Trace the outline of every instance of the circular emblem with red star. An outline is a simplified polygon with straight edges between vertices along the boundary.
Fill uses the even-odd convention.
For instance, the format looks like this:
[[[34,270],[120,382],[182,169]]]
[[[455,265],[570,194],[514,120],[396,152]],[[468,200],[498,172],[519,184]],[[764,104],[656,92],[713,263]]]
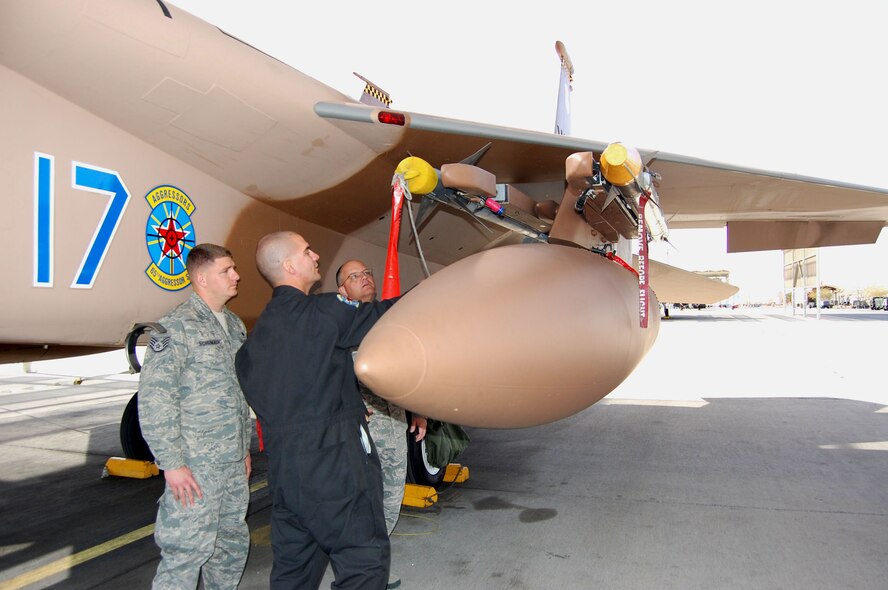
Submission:
[[[151,209],[146,226],[146,243],[151,261],[145,273],[154,283],[165,290],[177,291],[191,284],[185,266],[188,253],[196,245],[194,229],[191,219],[195,206],[188,196],[178,188],[168,185],[161,185],[151,190],[145,197]]]

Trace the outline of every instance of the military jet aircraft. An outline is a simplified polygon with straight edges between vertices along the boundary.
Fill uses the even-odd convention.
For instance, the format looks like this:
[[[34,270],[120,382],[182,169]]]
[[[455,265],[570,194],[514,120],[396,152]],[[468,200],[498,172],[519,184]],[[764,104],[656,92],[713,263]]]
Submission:
[[[623,381],[652,346],[658,331],[657,300],[708,303],[729,297],[731,286],[647,259],[644,246],[675,228],[727,226],[729,252],[875,242],[888,217],[888,194],[882,189],[739,167],[556,133],[543,133],[410,112],[356,101],[182,10],[166,0],[71,2],[8,0],[0,5],[0,108],[0,172],[6,244],[0,353],[6,362],[121,347],[135,324],[153,321],[187,296],[184,262],[191,246],[202,241],[224,244],[234,253],[242,276],[240,293],[230,306],[251,326],[271,292],[252,266],[255,244],[264,233],[284,229],[299,231],[322,256],[323,289],[333,289],[333,264],[353,256],[384,269],[391,232],[393,184],[410,195],[405,209],[417,215],[417,236],[396,243],[401,287],[416,286],[379,322],[362,346],[355,365],[359,376],[379,394],[413,411],[458,424],[486,427],[523,427],[557,420],[593,404]]]

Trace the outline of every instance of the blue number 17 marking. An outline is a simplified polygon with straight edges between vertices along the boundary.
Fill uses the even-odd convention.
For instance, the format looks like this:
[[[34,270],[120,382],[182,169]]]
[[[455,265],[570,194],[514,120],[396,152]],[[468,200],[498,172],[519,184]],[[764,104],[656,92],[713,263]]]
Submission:
[[[35,152],[35,166],[34,175],[35,184],[34,201],[35,208],[34,223],[34,286],[41,287],[53,287],[53,261],[54,209],[53,204],[54,194],[53,171],[54,158],[50,155]]]
[[[100,269],[127,205],[130,195],[119,175],[115,172],[73,162],[73,187],[106,195],[111,197],[77,272],[72,288],[91,288]]]
[[[73,161],[72,166],[72,188],[98,193],[109,197],[109,201],[84,255],[72,284],[71,288],[92,288],[129,201],[130,194],[117,172],[107,170]],[[54,206],[53,156],[35,152],[35,188],[34,285],[40,287],[53,287]]]

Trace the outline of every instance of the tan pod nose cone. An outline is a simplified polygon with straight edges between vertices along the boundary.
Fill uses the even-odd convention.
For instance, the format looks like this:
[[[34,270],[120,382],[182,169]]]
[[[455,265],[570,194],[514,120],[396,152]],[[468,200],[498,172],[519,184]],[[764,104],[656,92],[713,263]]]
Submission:
[[[625,268],[598,255],[573,247],[539,244],[522,244],[483,251],[447,267],[418,285],[387,312],[365,338],[356,357],[356,374],[375,393],[419,414],[462,425],[495,428],[524,427],[547,423],[576,413],[607,395],[629,375],[656,339],[660,314],[652,313],[647,330],[639,327],[637,277]],[[650,309],[656,311],[658,302],[652,297]]]

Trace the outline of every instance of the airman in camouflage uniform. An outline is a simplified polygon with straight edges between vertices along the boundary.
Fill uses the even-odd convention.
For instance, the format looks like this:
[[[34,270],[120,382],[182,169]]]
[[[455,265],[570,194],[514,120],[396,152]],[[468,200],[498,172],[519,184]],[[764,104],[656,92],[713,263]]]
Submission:
[[[384,490],[383,494],[387,529],[390,536],[399,518],[407,472],[407,442],[405,434],[409,429],[405,410],[372,393],[368,388],[361,386],[361,392],[366,406],[371,414],[369,422],[369,431],[379,454],[383,477]],[[356,305],[362,302],[373,301],[376,297],[376,286],[371,271],[360,260],[348,260],[340,267],[336,276],[340,296]],[[419,416],[413,416],[409,427],[410,432],[416,432],[416,440],[421,441],[425,435],[426,419]]]
[[[142,432],[166,480],[165,490],[160,499],[154,537],[162,552],[152,588],[181,590],[196,587],[202,574],[205,589],[236,588],[241,578],[249,550],[249,532],[245,519],[249,498],[248,482],[251,466],[249,447],[251,432],[250,413],[234,371],[234,356],[246,338],[244,323],[224,305],[237,292],[238,277],[229,250],[210,244],[196,245],[187,258],[187,266],[194,294],[159,320],[166,333],[153,333],[141,375],[138,402]]]
[[[403,408],[397,406],[374,394],[365,387],[361,386],[361,392],[365,405],[372,413],[368,425],[371,437],[376,447],[380,459],[383,481],[383,501],[387,530],[390,536],[398,522],[403,498],[407,472],[407,440],[405,434],[408,427],[406,412]]]

